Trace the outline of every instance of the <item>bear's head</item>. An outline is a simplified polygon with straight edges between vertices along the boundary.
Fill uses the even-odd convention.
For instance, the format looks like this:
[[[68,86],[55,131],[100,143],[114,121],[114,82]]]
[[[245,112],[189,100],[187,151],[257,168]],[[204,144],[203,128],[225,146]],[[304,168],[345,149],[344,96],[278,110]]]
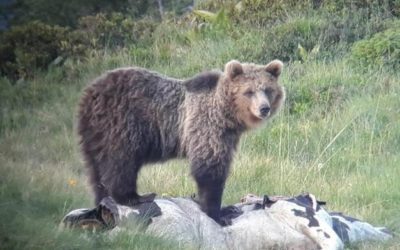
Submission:
[[[244,63],[243,64],[233,59],[225,65],[223,77],[219,83],[224,85],[224,94],[230,96],[231,104],[237,120],[247,128],[253,128],[257,127],[277,113],[285,99],[285,92],[283,87],[277,83],[283,67],[283,63],[278,60],[272,61],[266,65],[259,65]]]
[[[280,60],[275,60],[266,65],[258,65],[246,63],[241,63],[233,59],[225,65],[224,72],[214,71],[204,72],[183,82],[186,90],[190,95],[190,100],[196,102],[197,98],[211,98],[217,102],[207,102],[213,105],[214,111],[216,107],[234,124],[238,124],[244,128],[253,128],[257,127],[277,113],[285,99],[285,92],[283,87],[278,84],[278,80],[282,70],[283,64]]]

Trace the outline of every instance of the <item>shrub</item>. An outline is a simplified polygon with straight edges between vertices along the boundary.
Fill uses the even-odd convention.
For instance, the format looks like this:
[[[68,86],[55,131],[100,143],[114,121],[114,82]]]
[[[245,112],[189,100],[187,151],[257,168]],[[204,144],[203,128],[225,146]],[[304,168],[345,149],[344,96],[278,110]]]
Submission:
[[[274,23],[278,20],[287,15],[288,11],[299,10],[304,10],[312,5],[312,1],[308,0],[303,0],[299,1],[293,0],[244,0],[240,1],[230,0],[217,1],[207,0],[201,2],[197,7],[201,9],[211,10],[215,12],[222,9],[225,9],[231,18],[237,22],[244,23],[249,23],[254,24],[263,25],[267,23]]]
[[[217,1],[213,0],[206,0],[202,1],[196,1],[199,3],[195,5],[196,9],[202,9],[214,12],[216,12],[222,9],[224,9],[230,12],[234,11],[237,1],[235,0],[221,0]]]
[[[152,19],[142,19],[138,21],[134,21],[132,18],[124,16],[123,14],[114,12],[115,13],[107,14],[100,13],[93,16],[87,16],[80,19],[76,32],[79,34],[84,34],[88,42],[96,49],[109,48],[115,48],[127,46],[133,43],[137,43],[141,40],[150,40],[151,36],[157,25]]]
[[[368,38],[377,32],[381,31],[384,27],[386,23],[389,18],[387,16],[383,15],[377,10],[371,13],[371,9],[366,7],[364,8],[354,8],[344,9],[339,13],[333,13],[321,12],[324,14],[324,18],[329,21],[326,29],[324,32],[324,40],[330,45],[341,42],[348,44],[352,43],[361,39]]]
[[[35,70],[40,69],[45,69],[50,63],[55,62],[58,64],[67,57],[74,59],[85,59],[88,53],[94,50],[111,49],[118,49],[124,47],[128,47],[138,43],[147,45],[151,44],[152,34],[158,24],[150,19],[143,19],[136,21],[129,17],[125,17],[120,13],[112,13],[110,14],[98,14],[94,16],[88,16],[81,18],[77,30],[72,30],[57,26],[51,26],[38,21],[31,22],[20,26],[15,26],[10,30],[5,32],[0,40],[0,74],[14,80],[21,78],[30,78]]]
[[[10,10],[13,14],[13,24],[21,24],[35,20],[39,20],[47,24],[55,24],[75,28],[77,27],[79,18],[100,13],[120,12],[135,18],[141,18],[147,16],[151,16],[158,19],[160,15],[157,3],[156,1],[140,0],[119,0],[115,1],[105,0],[88,0],[84,1],[78,0],[71,0],[67,1],[63,0],[13,0],[5,2],[11,2]],[[193,0],[170,0],[168,1],[163,1],[163,6],[164,12],[171,12],[181,14],[186,11],[187,11]]]
[[[363,9],[367,11],[369,16],[378,14],[382,16],[383,15],[395,15],[395,16],[400,14],[400,1],[398,0],[354,0],[350,1],[346,0],[328,0],[326,1],[322,1],[322,6],[326,9],[331,12],[341,12],[350,9],[354,11],[356,10]]]
[[[299,44],[308,51],[312,50],[319,42],[319,38],[321,30],[324,24],[320,20],[306,19],[296,19],[277,25],[267,31],[265,39],[263,39],[262,44],[263,49],[262,50],[266,52],[266,58],[261,58],[262,61],[266,61],[271,58],[278,58],[285,61],[291,61],[300,59],[298,54],[296,52],[298,48]]]
[[[307,0],[295,1],[297,0],[242,0],[236,6],[237,14],[235,15],[236,19],[251,23],[260,25],[264,25],[268,23],[276,23],[277,20],[280,20],[287,15],[289,9],[292,12],[302,10],[310,9],[311,5],[311,1]],[[244,21],[243,16],[247,17]]]
[[[55,24],[63,26],[76,27],[79,18],[85,16],[101,12],[124,11],[136,16],[142,13],[147,13],[148,9],[152,3],[144,0],[136,0],[132,3],[134,1],[126,0],[111,1],[107,0],[88,0],[84,1],[78,0],[71,0],[67,1],[63,0],[17,0],[19,1],[12,1],[16,3],[12,5],[15,16],[12,21],[16,24],[21,24],[29,22],[33,20],[39,20],[47,24]]]
[[[331,58],[340,53],[344,54],[347,53],[352,44],[357,41],[362,39],[369,38],[377,32],[385,28],[388,24],[388,20],[377,16],[369,16],[365,9],[360,9],[352,11],[347,10],[340,14],[331,14],[324,11],[320,12],[320,15],[307,16],[303,17],[293,17],[287,18],[286,22],[273,25],[271,28],[265,30],[266,34],[263,44],[263,50],[266,51],[269,58],[279,58],[286,61],[291,61],[303,59],[297,52],[300,46],[306,51],[313,51],[313,49],[319,50],[318,58]]]
[[[224,9],[222,9],[216,13],[211,12],[202,10],[193,10],[193,17],[191,22],[192,30],[189,31],[188,38],[190,41],[194,41],[192,38],[208,36],[209,37],[215,37],[215,38],[223,36],[231,35],[233,31],[231,28],[231,21]]]
[[[378,66],[384,66],[396,70],[400,70],[400,30],[399,26],[395,26],[397,27],[390,28],[382,32],[375,34],[372,38],[359,41],[355,43],[352,47],[351,55],[354,62],[362,65],[363,66],[368,66],[373,67]]]
[[[44,24],[38,21],[34,21],[21,26],[16,26],[4,33],[0,40],[0,73],[12,79],[31,77],[34,70],[40,68],[45,68],[61,54],[61,41],[67,40],[68,29],[57,26],[52,26]]]

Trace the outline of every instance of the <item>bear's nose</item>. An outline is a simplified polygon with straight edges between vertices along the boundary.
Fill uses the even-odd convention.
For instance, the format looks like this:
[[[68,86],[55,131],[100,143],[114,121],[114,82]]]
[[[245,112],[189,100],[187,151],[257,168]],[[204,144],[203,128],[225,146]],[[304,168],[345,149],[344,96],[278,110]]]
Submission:
[[[270,111],[270,107],[268,106],[263,106],[260,108],[260,112],[261,116],[265,117],[269,112]]]

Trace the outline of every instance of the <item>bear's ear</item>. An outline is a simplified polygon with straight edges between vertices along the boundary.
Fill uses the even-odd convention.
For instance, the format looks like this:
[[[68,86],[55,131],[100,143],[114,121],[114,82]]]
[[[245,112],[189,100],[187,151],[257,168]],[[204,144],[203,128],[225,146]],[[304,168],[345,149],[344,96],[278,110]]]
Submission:
[[[281,73],[283,66],[283,65],[282,61],[278,60],[274,60],[272,61],[266,65],[265,70],[275,77],[279,77],[279,76]]]
[[[183,84],[184,85],[186,90],[190,92],[199,92],[212,90],[217,84],[221,74],[221,72],[211,71],[209,72],[204,72],[184,81]]]
[[[239,75],[243,73],[243,68],[240,62],[236,60],[232,60],[225,65],[224,73],[231,79],[232,79]]]

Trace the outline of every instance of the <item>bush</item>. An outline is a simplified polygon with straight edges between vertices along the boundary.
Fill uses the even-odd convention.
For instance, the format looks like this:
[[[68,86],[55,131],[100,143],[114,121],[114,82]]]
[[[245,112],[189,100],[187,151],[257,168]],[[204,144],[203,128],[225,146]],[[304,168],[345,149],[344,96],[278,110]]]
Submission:
[[[318,15],[313,15],[313,17],[294,17],[288,18],[286,22],[273,25],[273,27],[266,30],[266,36],[263,42],[263,49],[270,58],[279,58],[286,61],[291,61],[303,59],[297,52],[300,44],[306,51],[311,51],[315,48],[319,50],[318,58],[331,58],[337,56],[339,52],[344,55],[349,49],[353,43],[359,40],[372,37],[375,33],[383,29],[389,25],[388,19],[385,19],[379,16],[369,16],[365,9],[359,9],[352,12],[349,10],[344,11],[340,15],[327,13],[323,11]]]
[[[248,17],[243,21],[260,25],[264,25],[268,23],[275,23],[280,20],[287,16],[289,9],[292,13],[300,10],[305,11],[303,10],[311,9],[311,1],[307,0],[295,1],[297,0],[243,0],[236,6],[237,12],[236,19],[241,20],[243,19],[243,16]]]
[[[12,79],[31,77],[35,69],[41,68],[45,68],[61,54],[61,42],[67,40],[68,29],[57,26],[52,26],[44,24],[38,21],[34,21],[21,26],[16,26],[2,35],[0,42],[0,73]]]
[[[84,36],[91,45],[96,49],[123,47],[141,41],[149,41],[157,25],[152,19],[142,19],[138,21],[134,21],[132,18],[124,16],[123,14],[114,12],[110,14],[105,14],[101,13],[91,16],[82,17],[79,22],[76,32],[78,34],[86,34]]]
[[[156,1],[140,0],[119,0],[115,1],[105,0],[88,0],[84,1],[78,0],[71,0],[67,1],[63,0],[13,0],[5,2],[12,2],[10,10],[13,14],[13,24],[23,24],[34,20],[38,20],[48,24],[54,24],[76,28],[78,24],[78,20],[82,17],[99,13],[103,13],[120,12],[133,18],[141,18],[147,16],[151,16],[158,19],[160,16],[158,6]],[[164,12],[170,12],[180,14],[187,11],[193,0],[170,0],[168,1],[163,1],[163,6]]]
[[[39,20],[47,24],[55,24],[63,26],[76,27],[79,18],[85,16],[101,12],[124,11],[136,16],[139,16],[140,13],[147,13],[149,7],[153,4],[148,1],[142,0],[136,0],[132,3],[134,1],[126,0],[111,1],[107,0],[88,0],[84,1],[78,0],[71,0],[67,1],[63,0],[18,0],[12,5],[15,16],[13,19],[14,24],[23,24],[35,20]]]
[[[369,16],[378,14],[382,16],[383,15],[393,15],[398,16],[400,13],[400,0],[354,0],[350,1],[346,0],[328,0],[326,1],[322,1],[322,6],[326,9],[331,12],[341,12],[345,10],[350,10],[354,11],[356,10],[363,9],[367,11]]]
[[[308,51],[311,50],[318,45],[320,33],[324,23],[318,20],[308,19],[295,19],[279,25],[278,25],[267,31],[266,36],[263,40],[262,50],[266,52],[266,58],[261,58],[262,62],[272,58],[278,58],[285,61],[299,60],[300,58],[296,52],[298,48],[299,44]]]
[[[390,28],[382,32],[375,34],[372,38],[359,41],[355,43],[352,47],[351,55],[354,62],[363,66],[377,67],[384,66],[396,70],[400,70],[400,29],[398,25],[396,27]]]
[[[256,24],[261,26],[270,23],[275,23],[287,15],[288,11],[299,10],[304,10],[311,6],[311,0],[303,0],[299,1],[291,0],[283,1],[285,0],[244,0],[240,1],[230,0],[217,1],[207,0],[201,2],[197,7],[201,9],[210,10],[216,12],[222,9],[226,10],[231,19],[239,23],[247,23]]]
[[[131,46],[134,44],[143,44],[147,45],[151,44],[152,35],[158,24],[150,19],[143,19],[136,21],[129,17],[125,17],[120,13],[112,13],[108,15],[104,14],[98,14],[94,16],[87,16],[80,19],[79,24],[76,30],[72,30],[57,26],[51,26],[38,21],[31,22],[20,26],[15,26],[10,30],[5,32],[0,40],[0,74],[14,80],[21,78],[30,78],[35,70],[40,69],[45,69],[53,62],[59,64],[67,57],[74,59],[85,59],[88,53],[95,50],[111,49],[113,50]]]

